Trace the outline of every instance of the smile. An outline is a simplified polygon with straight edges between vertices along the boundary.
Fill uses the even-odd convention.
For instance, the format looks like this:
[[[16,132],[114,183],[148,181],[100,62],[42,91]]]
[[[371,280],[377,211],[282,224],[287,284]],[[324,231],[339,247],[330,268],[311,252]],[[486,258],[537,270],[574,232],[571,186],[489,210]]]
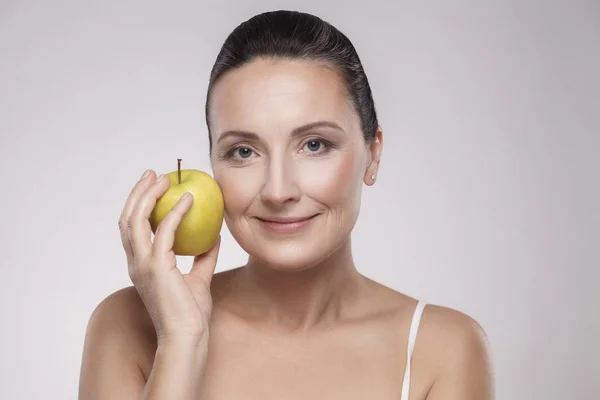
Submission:
[[[256,217],[256,218],[264,229],[274,232],[279,233],[294,233],[299,231],[307,227],[310,223],[318,214],[309,217],[297,218],[262,218]]]

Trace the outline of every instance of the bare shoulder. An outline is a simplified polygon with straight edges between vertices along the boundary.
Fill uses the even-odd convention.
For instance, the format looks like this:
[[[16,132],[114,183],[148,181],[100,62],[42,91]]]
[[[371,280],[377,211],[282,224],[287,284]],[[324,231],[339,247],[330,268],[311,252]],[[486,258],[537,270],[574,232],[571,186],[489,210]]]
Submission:
[[[155,350],[156,337],[152,323],[146,310],[134,287],[127,287],[113,293],[101,301],[95,308],[90,316],[86,332],[80,373],[79,394],[79,399],[104,398],[132,398],[140,396],[151,369]]]
[[[488,343],[487,336],[483,328],[475,319],[463,312],[444,306],[428,303],[424,309],[418,331],[418,342],[423,345],[421,351],[430,353],[443,364],[448,359],[456,357],[458,349],[464,353],[474,353],[482,355],[488,351]],[[383,299],[380,304],[386,304],[388,309],[394,309],[405,324],[410,324],[419,300],[375,282],[371,281],[372,285],[380,295],[369,297]]]
[[[140,398],[151,373],[157,348],[156,332],[149,313],[134,286],[129,286],[114,292],[100,301],[91,314],[85,334],[79,382],[79,399],[122,398]],[[218,295],[227,285],[229,273],[215,274],[213,289]]]
[[[490,345],[485,330],[477,320],[465,313],[445,306],[428,303],[424,309],[419,326],[412,359],[413,374],[411,378],[418,393],[417,397],[429,400],[476,400],[494,400],[494,383]],[[386,299],[380,304],[387,304],[386,309],[395,309],[403,332],[406,332],[406,340],[418,300],[377,283],[370,282],[380,296],[369,296],[373,298]],[[389,324],[395,332],[398,328],[397,323]]]
[[[423,313],[421,329],[421,333],[428,338],[433,339],[443,347],[450,345],[459,345],[468,348],[478,347],[487,343],[487,336],[482,326],[472,317],[458,310],[443,306],[432,304],[428,304]]]
[[[118,334],[127,336],[139,334],[147,334],[148,329],[153,327],[150,317],[134,286],[129,286],[116,291],[108,296],[100,302],[94,310],[90,318],[89,329],[116,331]]]
[[[127,354],[130,360],[134,360],[146,379],[150,374],[157,346],[156,332],[151,318],[142,300],[134,286],[128,286],[112,293],[99,302],[90,316],[86,333],[86,344],[88,348],[106,346],[123,350],[122,354]],[[214,274],[211,290],[217,295],[225,289],[232,274],[231,270]]]
[[[112,293],[102,300],[96,307],[92,313],[88,326],[88,331],[109,331],[116,335],[120,336],[125,340],[129,340],[131,345],[141,344],[147,347],[156,346],[156,335],[151,318],[143,302],[134,286],[128,286]],[[218,273],[215,273],[212,281],[211,290],[215,296],[226,290],[229,282],[235,270],[229,270]]]
[[[135,287],[130,286],[118,290],[104,298],[95,308],[90,316],[86,333],[86,351],[83,356],[94,357],[94,347],[101,348],[105,351],[113,350],[127,356],[140,370],[146,379],[151,369],[153,355],[156,348],[156,335],[152,321]]]
[[[134,286],[128,286],[112,293],[101,301],[94,310],[92,316],[96,314],[108,312],[107,311],[127,314],[132,311],[138,311],[140,307],[145,307]]]
[[[480,324],[472,317],[460,311],[440,305],[428,304],[423,313],[417,341],[415,348],[415,355],[423,365],[428,365],[430,370],[433,374],[433,383],[427,399],[434,400],[439,398],[452,399],[456,398],[467,399],[492,399],[494,388],[490,346],[486,332]]]

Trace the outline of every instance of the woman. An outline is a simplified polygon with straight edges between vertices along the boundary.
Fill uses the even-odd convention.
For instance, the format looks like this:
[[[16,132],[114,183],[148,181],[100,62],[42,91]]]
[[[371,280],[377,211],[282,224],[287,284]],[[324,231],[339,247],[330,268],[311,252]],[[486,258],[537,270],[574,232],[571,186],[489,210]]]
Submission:
[[[305,13],[281,11],[261,14],[236,27],[224,44],[211,73],[206,106],[213,173],[225,196],[225,221],[233,236],[249,256],[246,266],[214,274],[220,242],[205,254],[195,258],[190,274],[180,274],[172,248],[175,227],[194,200],[190,197],[181,200],[162,223],[152,243],[148,217],[157,199],[169,188],[169,182],[149,170],[134,187],[124,207],[119,224],[133,286],[112,294],[97,307],[89,322],[81,370],[80,399],[300,399],[481,400],[493,398],[493,383],[485,333],[471,317],[445,307],[429,305],[394,291],[361,275],[353,262],[350,237],[359,213],[362,186],[376,183],[383,142],[367,77],[352,44],[343,34],[324,21]]]

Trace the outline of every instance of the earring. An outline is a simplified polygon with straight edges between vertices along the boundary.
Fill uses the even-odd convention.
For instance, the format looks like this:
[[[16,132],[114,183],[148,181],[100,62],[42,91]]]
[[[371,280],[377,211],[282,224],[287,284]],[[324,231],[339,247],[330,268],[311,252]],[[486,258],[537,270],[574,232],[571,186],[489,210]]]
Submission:
[[[371,176],[372,181],[375,181],[376,176],[373,174]]]

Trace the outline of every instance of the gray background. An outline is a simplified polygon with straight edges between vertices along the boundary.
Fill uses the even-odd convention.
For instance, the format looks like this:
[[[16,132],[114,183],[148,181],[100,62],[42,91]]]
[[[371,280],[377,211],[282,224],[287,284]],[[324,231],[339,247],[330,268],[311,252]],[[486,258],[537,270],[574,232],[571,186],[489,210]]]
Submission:
[[[359,271],[401,292],[467,312],[484,326],[493,347],[498,399],[600,399],[599,245],[600,163],[600,3],[596,1],[431,1],[427,2],[267,1],[240,2],[196,1],[0,1],[0,156],[1,191],[0,390],[1,399],[76,399],[84,331],[92,309],[109,293],[130,284],[116,222],[129,190],[147,167],[163,173],[176,169],[176,158],[183,157],[183,167],[209,170],[203,108],[209,70],[224,39],[238,23],[262,11],[287,7],[317,14],[347,33],[358,49],[371,82],[384,131],[385,144],[378,184],[365,190],[361,215],[354,233],[354,250]],[[243,264],[245,257],[225,228],[218,271]],[[181,259],[182,270],[189,270],[189,260]]]

